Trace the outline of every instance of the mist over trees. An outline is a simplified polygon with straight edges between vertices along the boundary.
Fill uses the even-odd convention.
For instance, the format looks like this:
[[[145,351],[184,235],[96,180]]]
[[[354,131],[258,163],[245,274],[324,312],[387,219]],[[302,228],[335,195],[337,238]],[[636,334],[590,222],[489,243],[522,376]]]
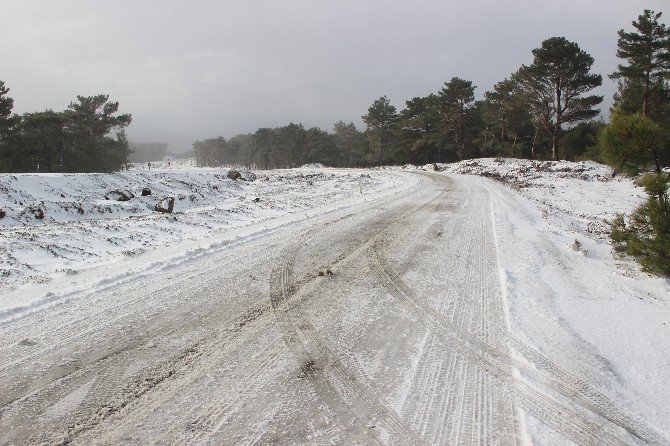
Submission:
[[[148,162],[161,160],[169,154],[168,149],[168,144],[159,142],[143,143],[138,143],[130,142],[129,144],[130,152],[127,160],[132,163]]]
[[[255,133],[237,135],[229,140],[221,137],[196,141],[193,145],[197,166],[240,165],[264,169],[297,167],[307,163],[322,163],[330,166],[341,167],[349,166],[362,167],[372,164],[372,151],[369,150],[364,134],[356,129],[353,123],[346,124],[340,121],[334,124],[333,134],[315,127],[305,129],[303,125],[291,123],[289,125],[277,128],[260,128]]]
[[[651,163],[659,173],[669,160],[670,100],[670,30],[660,21],[662,14],[646,10],[632,24],[632,31],[619,30],[617,56],[623,61],[609,77],[618,81],[618,90],[614,97],[613,128],[597,119],[602,98],[591,91],[602,84],[602,75],[591,72],[595,60],[575,43],[563,37],[548,38],[532,51],[529,65],[523,65],[476,98],[477,87],[469,80],[453,76],[438,90],[406,100],[403,108],[397,109],[386,95],[376,99],[361,116],[366,128],[359,130],[354,123],[337,122],[328,130],[292,123],[278,128],[260,128],[253,133],[203,139],[192,144],[198,166],[240,165],[259,168],[288,168],[310,163],[320,163],[336,167],[362,167],[389,164],[450,162],[484,156],[502,156],[538,159],[605,160],[630,172],[643,170]],[[63,111],[44,110],[19,116],[12,113],[13,101],[4,82],[0,81],[0,170],[15,172],[86,172],[119,170],[128,160],[131,152],[124,130],[131,123],[131,114],[118,114],[119,105],[106,95],[79,97]],[[625,129],[637,124],[635,135]],[[634,137],[632,146],[620,139]],[[653,133],[648,139],[645,130]]]
[[[213,166],[228,164],[262,168],[296,167],[308,163],[320,163],[336,167],[359,167],[390,164],[451,162],[482,156],[507,156],[540,159],[560,159],[600,158],[597,148],[598,135],[604,124],[593,120],[599,113],[597,107],[604,98],[588,93],[602,83],[602,75],[590,73],[594,60],[575,43],[559,36],[546,40],[532,52],[533,63],[521,67],[507,78],[495,84],[492,90],[484,92],[482,101],[474,99],[476,87],[471,81],[455,77],[446,82],[440,90],[423,97],[415,97],[407,101],[399,112],[386,96],[376,99],[361,118],[367,127],[360,132],[353,123],[336,122],[331,134],[318,128],[305,129],[301,124],[292,123],[280,128],[262,128],[251,134],[236,136],[228,142],[222,137],[197,141],[193,145],[198,165]],[[232,145],[233,139],[240,141]]]

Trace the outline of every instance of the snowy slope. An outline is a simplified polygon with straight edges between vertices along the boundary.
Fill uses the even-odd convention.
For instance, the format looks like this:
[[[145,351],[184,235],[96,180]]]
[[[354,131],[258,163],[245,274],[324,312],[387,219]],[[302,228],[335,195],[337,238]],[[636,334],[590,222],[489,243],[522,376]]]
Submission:
[[[314,168],[255,172],[256,181],[232,180],[227,178],[228,169],[195,168],[187,162],[171,163],[170,169],[142,169],[109,174],[0,174],[0,207],[6,214],[0,221],[0,295],[0,314],[8,314],[28,304],[68,292],[73,282],[81,282],[81,272],[103,267],[107,273],[115,269],[115,277],[141,272],[157,262],[163,265],[216,245],[259,231],[264,222],[263,230],[355,203],[374,199],[379,195],[410,187],[418,181],[400,179],[397,173],[366,173]],[[105,195],[120,188],[130,191],[135,197],[128,201],[106,200]],[[154,208],[160,201],[165,208],[167,197],[175,197],[174,214],[157,213]],[[23,296],[22,287],[44,284],[42,292],[31,289],[31,297]],[[141,196],[142,188],[151,189],[151,196]],[[54,279],[63,279],[69,285],[55,284]]]

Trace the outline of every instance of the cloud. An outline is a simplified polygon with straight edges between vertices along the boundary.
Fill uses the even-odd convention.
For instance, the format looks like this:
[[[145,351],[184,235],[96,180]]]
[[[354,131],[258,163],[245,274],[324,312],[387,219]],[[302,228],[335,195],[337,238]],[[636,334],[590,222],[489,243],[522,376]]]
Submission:
[[[478,96],[532,58],[529,52],[549,36],[562,35],[576,42],[596,59],[595,70],[605,76],[605,85],[599,91],[609,100],[616,89],[606,76],[616,68],[616,30],[628,27],[643,9],[627,0],[586,2],[574,0],[551,3],[527,0],[474,2],[440,1],[217,1],[87,1],[45,2],[25,0],[3,6],[3,26],[0,30],[2,70],[0,77],[11,88],[17,112],[65,108],[78,94],[89,95],[105,92],[135,117],[128,134],[135,141],[169,141],[172,150],[187,150],[194,139],[222,135],[228,137],[264,126],[277,126],[293,121],[329,129],[339,119],[358,123],[374,99],[386,94],[399,109],[407,99],[437,91],[454,75],[474,81]],[[650,1],[645,7],[662,11],[662,1]]]

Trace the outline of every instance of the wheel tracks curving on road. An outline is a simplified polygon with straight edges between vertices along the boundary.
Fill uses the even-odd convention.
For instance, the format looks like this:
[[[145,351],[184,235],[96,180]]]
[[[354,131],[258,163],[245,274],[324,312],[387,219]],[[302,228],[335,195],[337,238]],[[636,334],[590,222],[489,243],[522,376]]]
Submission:
[[[271,301],[277,320],[283,330],[285,343],[291,348],[300,367],[311,379],[310,380],[327,404],[337,404],[357,413],[368,413],[375,422],[384,424],[401,444],[421,444],[422,442],[393,411],[384,405],[371,387],[362,382],[363,376],[353,377],[350,371],[320,337],[311,322],[292,300],[296,290],[293,275],[293,268],[303,242],[299,241],[290,244],[272,275],[271,288]],[[358,430],[362,433],[378,442],[382,442],[382,438],[374,431],[361,424],[359,419]],[[333,373],[339,385],[344,387],[347,397],[343,396],[337,384],[328,378],[328,373]],[[313,237],[320,230],[315,228],[310,233]]]

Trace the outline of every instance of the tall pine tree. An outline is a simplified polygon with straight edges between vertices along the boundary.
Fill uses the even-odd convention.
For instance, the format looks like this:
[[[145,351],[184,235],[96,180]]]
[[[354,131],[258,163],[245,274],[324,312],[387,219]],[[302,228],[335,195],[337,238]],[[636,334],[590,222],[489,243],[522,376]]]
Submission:
[[[467,81],[457,77],[453,77],[449,82],[445,82],[444,86],[439,94],[440,101],[443,118],[451,134],[456,145],[458,159],[462,159],[465,157],[466,135],[465,136],[468,112],[474,107],[474,91],[477,86],[473,86],[471,81]]]
[[[663,92],[667,89],[665,80],[670,73],[670,29],[666,28],[665,24],[658,22],[662,14],[649,10],[645,10],[632,24],[637,31],[627,32],[622,29],[618,31],[618,42],[617,57],[626,60],[627,65],[618,64],[618,70],[609,76],[613,79],[620,79],[617,105],[624,109],[631,103],[640,105],[641,109],[633,110],[640,112],[647,117],[652,117],[664,106],[668,96]]]
[[[563,37],[552,37],[542,42],[541,47],[533,50],[534,62],[529,66],[523,66],[513,77],[521,86],[526,103],[538,123],[552,136],[552,159],[559,160],[559,144],[564,124],[577,123],[597,116],[599,112],[595,107],[603,101],[602,96],[584,95],[602,84],[602,76],[590,73],[594,60],[575,43],[569,41]]]
[[[374,153],[377,152],[377,164],[383,164],[388,160],[391,147],[397,134],[397,125],[398,115],[396,109],[385,96],[374,101],[367,114],[362,116],[362,118],[367,127],[366,135]]]

